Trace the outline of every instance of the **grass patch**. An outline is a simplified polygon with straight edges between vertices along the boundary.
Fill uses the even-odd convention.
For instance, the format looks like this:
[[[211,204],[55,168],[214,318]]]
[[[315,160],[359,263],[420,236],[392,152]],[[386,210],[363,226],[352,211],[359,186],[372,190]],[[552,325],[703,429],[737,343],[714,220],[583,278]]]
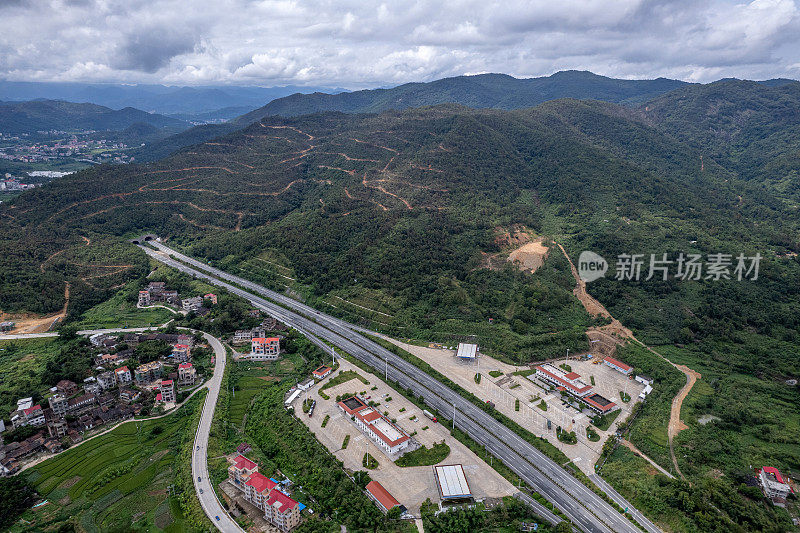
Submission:
[[[374,469],[378,468],[379,464],[377,460],[369,453],[365,453],[362,459],[362,467],[369,469]]]
[[[325,428],[328,423],[330,419],[330,415],[326,415],[323,420],[320,427]]]
[[[515,399],[515,411],[519,411],[520,409],[520,401],[519,399]]]
[[[439,463],[447,458],[451,451],[449,446],[444,441],[434,444],[432,448],[428,448],[424,446],[405,454],[395,461],[397,465],[402,467],[423,466],[431,466]],[[427,429],[427,425],[426,427],[422,429]]]
[[[616,419],[622,411],[618,409],[609,413],[601,415],[597,415],[592,418],[592,424],[601,430],[605,431],[609,429],[610,426]]]
[[[493,370],[489,372],[489,374],[490,376],[495,378],[499,377],[503,375],[503,372],[502,372],[498,370]]]
[[[600,440],[600,436],[591,426],[587,426],[586,431],[588,439],[593,442],[596,442]]]
[[[511,389],[515,389],[521,386],[519,383],[514,383],[508,388]]]
[[[138,295],[138,286],[137,282],[131,282],[109,299],[87,310],[81,315],[76,324],[79,329],[97,329],[119,327],[138,327],[155,326],[165,323],[176,315],[164,308],[152,308],[140,309],[136,307],[136,299]]]
[[[350,435],[349,434],[345,436],[342,444],[341,449],[346,449],[349,443],[350,439]]]
[[[631,400],[631,396],[627,393],[623,391],[620,391],[620,397],[622,402],[625,403],[629,403]]]
[[[539,407],[541,410],[546,411],[547,411],[548,407],[546,401],[542,399],[538,405],[536,406]]]
[[[563,442],[563,443],[572,445],[577,444],[577,436],[575,431],[568,432],[563,430],[559,425],[556,430],[557,437],[559,441]]]
[[[481,379],[481,375],[480,373],[476,373],[474,379],[474,380],[476,384],[480,384]]]
[[[368,385],[369,381],[365,378],[353,370],[345,370],[340,372],[336,376],[330,379],[324,386],[320,388],[320,391],[323,391],[354,379],[357,379],[363,383],[363,384]]]

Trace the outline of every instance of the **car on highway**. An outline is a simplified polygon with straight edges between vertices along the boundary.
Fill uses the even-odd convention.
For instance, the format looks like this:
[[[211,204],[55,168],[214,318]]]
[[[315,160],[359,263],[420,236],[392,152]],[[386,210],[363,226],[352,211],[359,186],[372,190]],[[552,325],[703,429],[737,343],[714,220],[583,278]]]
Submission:
[[[218,516],[219,515],[215,516],[215,519],[218,521],[220,521],[220,517]]]
[[[201,478],[202,477],[198,476],[198,482],[201,482]]]
[[[199,444],[196,448],[196,449],[198,452],[200,448]]]
[[[202,487],[199,491],[200,494],[203,494],[203,490]]]

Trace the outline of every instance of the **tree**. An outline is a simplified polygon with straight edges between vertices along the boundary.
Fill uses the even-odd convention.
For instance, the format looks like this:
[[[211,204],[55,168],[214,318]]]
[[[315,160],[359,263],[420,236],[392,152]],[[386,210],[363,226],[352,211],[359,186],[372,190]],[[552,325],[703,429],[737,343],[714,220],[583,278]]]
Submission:
[[[4,529],[14,523],[17,519],[33,502],[36,493],[33,489],[22,476],[17,476],[13,477],[0,479],[0,529]]]

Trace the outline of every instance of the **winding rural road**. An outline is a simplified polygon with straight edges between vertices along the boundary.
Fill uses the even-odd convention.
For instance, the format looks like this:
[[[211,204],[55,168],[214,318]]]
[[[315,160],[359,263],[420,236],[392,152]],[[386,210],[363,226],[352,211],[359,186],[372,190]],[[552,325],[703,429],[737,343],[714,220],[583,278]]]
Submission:
[[[443,413],[457,412],[455,424],[507,465],[528,484],[548,499],[568,516],[575,525],[586,532],[621,533],[639,533],[640,529],[586,486],[532,445],[471,402],[404,359],[357,332],[352,325],[257,284],[207,265],[156,242],[150,242],[158,251],[146,246],[141,247],[148,255],[161,262],[188,274],[223,288],[250,301],[253,305],[266,311],[280,321],[332,343],[374,368],[386,368],[390,380],[422,397],[429,406]],[[647,531],[659,531],[656,527],[639,513],[635,513],[637,521],[642,520]]]
[[[218,529],[224,533],[244,533],[243,529],[234,521],[223,507],[218,499],[209,475],[207,457],[208,442],[212,423],[218,399],[226,364],[226,350],[219,340],[204,332],[203,335],[215,352],[215,365],[213,377],[207,384],[209,391],[206,397],[196,435],[192,455],[192,476],[197,496],[205,513]]]

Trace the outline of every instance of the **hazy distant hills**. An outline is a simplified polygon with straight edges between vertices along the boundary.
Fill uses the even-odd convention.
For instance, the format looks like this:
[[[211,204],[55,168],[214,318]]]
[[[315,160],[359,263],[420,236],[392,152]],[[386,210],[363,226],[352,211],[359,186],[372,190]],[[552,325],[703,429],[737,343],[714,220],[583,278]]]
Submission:
[[[685,85],[683,81],[660,78],[653,80],[626,80],[610,78],[583,71],[562,71],[546,77],[520,79],[504,74],[487,74],[447,78],[427,83],[410,83],[387,89],[366,90],[337,94],[316,93],[303,95],[297,94],[277,99],[258,109],[239,118],[236,122],[245,125],[268,115],[293,116],[326,111],[338,111],[350,113],[371,113],[394,109],[398,110],[435,104],[454,103],[475,108],[515,109],[535,106],[546,101],[561,98],[592,99],[625,104],[638,103]]]
[[[212,111],[228,107],[237,107],[251,109],[261,106],[273,99],[296,93],[320,91],[337,92],[343,89],[289,86],[285,87],[238,87],[234,86],[216,87],[211,86],[181,87],[158,85],[138,85],[26,82],[0,81],[0,100],[19,101],[38,99],[62,100],[76,102],[89,102],[117,109],[132,107],[152,112],[166,114],[181,113],[190,115]]]
[[[68,131],[94,130],[99,131],[122,131],[136,124],[146,125],[168,133],[174,133],[185,129],[190,126],[187,122],[162,115],[150,113],[129,107],[117,110],[94,104],[49,100],[36,100],[24,102],[0,102],[0,132],[8,134],[31,134],[36,132],[53,130]]]

